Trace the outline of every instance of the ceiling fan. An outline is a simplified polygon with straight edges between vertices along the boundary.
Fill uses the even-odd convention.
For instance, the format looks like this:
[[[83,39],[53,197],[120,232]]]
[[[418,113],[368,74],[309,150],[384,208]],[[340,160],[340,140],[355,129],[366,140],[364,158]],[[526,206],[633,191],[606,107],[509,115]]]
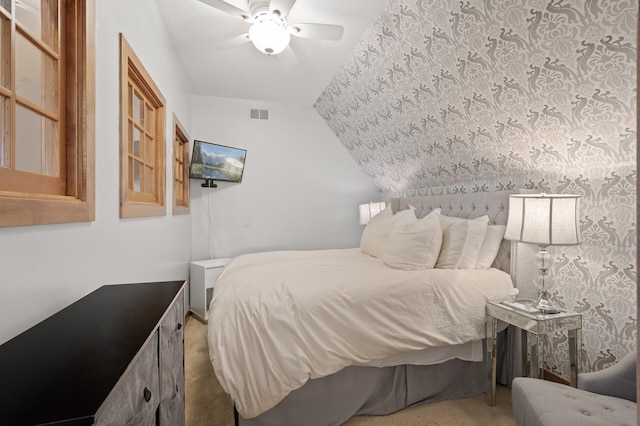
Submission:
[[[250,40],[258,50],[268,55],[275,55],[281,53],[289,44],[291,35],[304,38],[312,38],[337,41],[341,39],[345,29],[340,25],[313,23],[288,23],[287,19],[292,8],[297,0],[243,0],[246,4],[246,8],[241,9],[223,0],[199,0],[214,8],[252,24],[248,33],[239,38]]]

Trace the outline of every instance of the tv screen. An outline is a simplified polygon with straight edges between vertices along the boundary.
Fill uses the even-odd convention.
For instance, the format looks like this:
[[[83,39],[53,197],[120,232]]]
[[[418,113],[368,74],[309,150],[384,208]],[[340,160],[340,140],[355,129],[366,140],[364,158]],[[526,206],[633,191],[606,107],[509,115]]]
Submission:
[[[214,180],[232,182],[241,182],[245,163],[246,154],[246,150],[216,144],[197,140],[194,140],[190,169],[190,178],[199,179],[210,181]]]

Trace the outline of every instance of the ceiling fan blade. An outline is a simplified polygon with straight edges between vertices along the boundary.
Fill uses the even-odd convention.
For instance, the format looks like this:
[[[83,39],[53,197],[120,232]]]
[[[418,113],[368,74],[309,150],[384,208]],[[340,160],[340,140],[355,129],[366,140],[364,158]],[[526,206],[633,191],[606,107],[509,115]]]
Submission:
[[[298,61],[297,57],[291,46],[287,46],[287,48],[277,55],[276,55],[281,63],[285,66],[287,67],[296,65]]]
[[[250,19],[250,13],[234,6],[230,4],[223,0],[200,0],[201,2],[230,15],[237,17],[241,19],[246,20]]]
[[[270,7],[271,12],[276,10],[280,12],[280,17],[286,17],[289,13],[291,9],[296,2],[296,0],[271,0]]]
[[[222,41],[218,43],[216,43],[211,47],[221,50],[229,50],[237,47],[247,43],[250,41],[248,33],[243,34],[227,40]]]
[[[341,39],[344,33],[344,29],[341,25],[310,23],[291,24],[287,28],[292,35],[304,38],[312,38],[337,41]]]

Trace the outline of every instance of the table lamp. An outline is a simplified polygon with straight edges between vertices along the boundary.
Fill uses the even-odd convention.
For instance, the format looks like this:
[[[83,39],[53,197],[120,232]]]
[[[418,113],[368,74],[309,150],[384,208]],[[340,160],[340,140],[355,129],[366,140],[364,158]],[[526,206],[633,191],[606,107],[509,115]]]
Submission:
[[[366,225],[370,221],[372,217],[379,213],[386,208],[386,202],[370,202],[368,203],[359,205],[360,221],[359,220],[360,225]]]
[[[538,244],[539,248],[536,258],[536,262],[539,272],[534,282],[539,289],[538,298],[535,302],[534,307],[544,314],[558,313],[562,310],[549,300],[548,288],[552,285],[549,272],[553,260],[547,251],[547,246],[554,245],[576,245],[582,243],[579,220],[579,203],[580,195],[564,194],[514,194],[510,196],[508,221],[504,239],[526,243]]]

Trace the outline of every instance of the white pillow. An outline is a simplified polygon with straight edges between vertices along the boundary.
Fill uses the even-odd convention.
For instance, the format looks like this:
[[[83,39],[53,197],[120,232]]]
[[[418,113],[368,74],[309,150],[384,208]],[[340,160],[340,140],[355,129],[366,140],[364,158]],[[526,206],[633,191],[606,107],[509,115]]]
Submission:
[[[442,248],[435,268],[454,269],[473,269],[475,267],[480,250],[485,237],[489,218],[486,215],[475,219],[466,219],[453,217],[441,216],[441,224],[443,236]]]
[[[506,229],[506,225],[489,225],[487,229],[486,235],[480,250],[476,264],[476,269],[487,269],[491,267],[496,257],[502,243]]]
[[[435,209],[423,218],[417,219],[413,208],[396,213],[398,214],[388,235],[382,259],[388,266],[399,269],[410,270],[433,268],[438,258],[442,241],[442,233],[440,225],[440,209]]]
[[[371,218],[371,219],[363,231],[361,238],[361,251],[374,257],[381,257],[384,249],[384,244],[392,224],[394,217],[390,206],[385,209]]]

